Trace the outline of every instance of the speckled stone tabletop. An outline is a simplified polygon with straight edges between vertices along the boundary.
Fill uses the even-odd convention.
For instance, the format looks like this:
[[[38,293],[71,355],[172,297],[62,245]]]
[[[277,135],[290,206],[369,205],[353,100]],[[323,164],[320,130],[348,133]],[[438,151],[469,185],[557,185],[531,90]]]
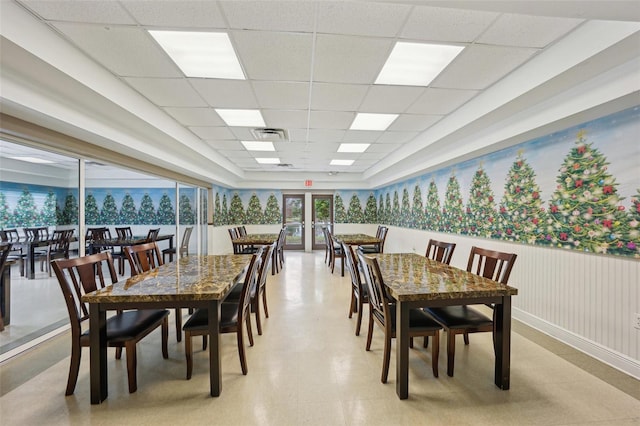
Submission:
[[[233,240],[233,244],[248,245],[269,245],[278,240],[279,234],[248,234],[242,237],[239,237]]]
[[[384,283],[388,288],[391,296],[400,301],[421,300],[434,300],[482,297],[510,296],[517,295],[517,289],[460,269],[427,258],[421,255],[413,253],[386,253],[384,254],[370,254],[378,260]]]
[[[338,242],[342,242],[349,245],[362,245],[377,244],[382,241],[378,238],[372,236],[364,234],[335,234],[334,239]]]

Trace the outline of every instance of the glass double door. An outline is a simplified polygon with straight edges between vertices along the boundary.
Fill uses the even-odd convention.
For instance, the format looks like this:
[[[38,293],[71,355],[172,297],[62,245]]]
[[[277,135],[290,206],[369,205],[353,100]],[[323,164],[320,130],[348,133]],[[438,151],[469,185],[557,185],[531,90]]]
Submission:
[[[285,249],[292,250],[306,250],[307,229],[305,223],[311,223],[311,249],[324,249],[325,245],[324,235],[321,227],[326,226],[331,229],[333,225],[333,195],[315,194],[285,194],[283,197],[283,225],[286,230],[286,234]],[[311,203],[310,216],[307,215],[306,203]]]

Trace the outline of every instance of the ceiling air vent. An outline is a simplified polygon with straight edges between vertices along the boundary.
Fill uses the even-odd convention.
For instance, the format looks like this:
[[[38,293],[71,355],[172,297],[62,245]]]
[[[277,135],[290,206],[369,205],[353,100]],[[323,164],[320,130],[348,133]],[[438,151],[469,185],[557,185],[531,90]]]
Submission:
[[[285,142],[289,141],[288,134],[287,130],[283,129],[275,128],[256,128],[251,130],[251,132],[256,140],[262,141],[281,142]]]

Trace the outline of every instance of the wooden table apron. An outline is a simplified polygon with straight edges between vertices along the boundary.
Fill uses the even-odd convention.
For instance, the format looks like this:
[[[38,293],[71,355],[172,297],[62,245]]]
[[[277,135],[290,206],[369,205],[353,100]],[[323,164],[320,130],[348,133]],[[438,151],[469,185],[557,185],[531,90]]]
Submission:
[[[378,258],[383,278],[390,294],[397,301],[396,316],[396,393],[400,399],[408,399],[408,393],[409,337],[408,333],[410,309],[415,308],[462,305],[485,304],[489,303],[494,304],[495,314],[495,359],[494,382],[500,389],[508,390],[510,386],[510,346],[511,324],[511,296],[517,294],[517,289],[500,284],[460,269],[429,260],[419,255],[413,254],[374,254],[370,256]],[[458,289],[454,292],[442,291],[425,291],[414,289],[413,293],[410,288],[415,283],[408,279],[401,284],[406,285],[409,289],[401,289],[393,281],[397,281],[397,276],[391,278],[389,271],[385,269],[384,258],[388,259],[392,256],[402,256],[422,262],[425,274],[431,273],[440,280],[440,274],[435,269],[447,272],[455,271],[458,276],[471,275],[473,280],[480,283],[486,287],[486,292]],[[450,281],[444,284],[451,286],[458,284]],[[420,273],[420,265],[416,269]],[[489,296],[485,293],[494,293]],[[434,272],[429,272],[432,267]]]
[[[181,258],[178,262],[172,262],[150,271],[95,292],[83,296],[82,301],[89,304],[90,326],[90,391],[92,404],[99,404],[107,398],[108,394],[106,327],[106,312],[110,310],[125,309],[184,308],[195,308],[208,309],[209,317],[209,341],[210,395],[216,397],[221,394],[221,362],[219,326],[220,320],[220,305],[236,282],[242,279],[250,261],[250,256],[228,255],[218,256],[189,256]],[[225,289],[220,289],[220,294],[191,291],[178,292],[175,287],[181,288],[180,275],[176,270],[189,265],[189,262],[197,262],[199,258],[229,258],[234,257],[240,259],[237,263],[243,267],[237,266],[234,271],[228,270],[229,276],[233,275]],[[161,291],[139,292],[128,296],[123,294],[116,295],[109,292],[117,285],[119,294],[141,282],[146,282],[147,287],[153,287],[154,282]],[[173,284],[174,290],[168,284],[164,287],[158,282],[161,277],[171,276],[175,272],[178,282]]]
[[[248,234],[244,236],[232,240],[232,244],[241,246],[262,245],[270,245],[277,241],[279,237],[279,234]],[[277,252],[278,251],[274,250],[272,256],[272,275],[275,275],[276,271]]]

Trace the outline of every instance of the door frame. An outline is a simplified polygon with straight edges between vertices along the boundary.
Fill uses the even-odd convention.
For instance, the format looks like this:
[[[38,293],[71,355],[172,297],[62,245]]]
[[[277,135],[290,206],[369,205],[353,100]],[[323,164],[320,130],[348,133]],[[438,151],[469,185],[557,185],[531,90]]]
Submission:
[[[305,250],[305,204],[306,206],[305,198],[305,194],[282,194],[282,224],[286,229],[286,202],[288,198],[301,200],[301,209],[302,207],[301,215],[302,219],[301,226],[301,244],[290,244],[286,238],[283,248],[286,250]]]
[[[331,231],[333,227],[334,216],[333,205],[333,194],[311,194],[311,236],[311,250],[320,250],[325,248],[325,242],[319,243],[316,242],[316,234],[315,230],[316,226],[315,221],[316,214],[315,213],[316,207],[315,203],[316,199],[329,199],[329,208],[330,212],[328,226]]]

